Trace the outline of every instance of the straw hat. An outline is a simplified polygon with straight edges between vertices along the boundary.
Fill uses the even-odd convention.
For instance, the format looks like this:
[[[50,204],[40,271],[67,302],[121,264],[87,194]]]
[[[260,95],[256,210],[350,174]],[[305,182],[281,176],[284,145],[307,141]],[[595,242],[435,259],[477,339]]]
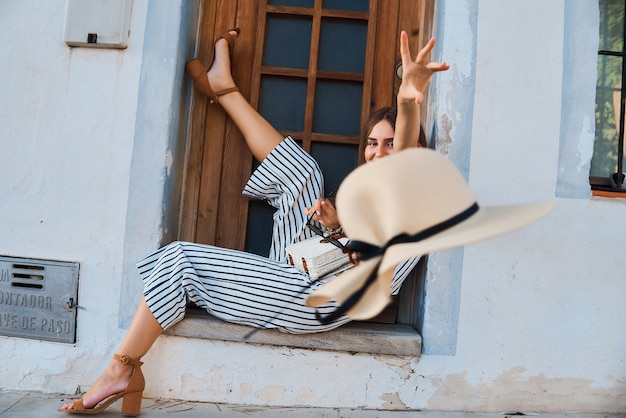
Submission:
[[[318,307],[335,300],[340,306],[334,313],[319,318],[321,322],[328,323],[343,315],[359,320],[374,317],[388,305],[394,268],[397,263],[419,255],[466,245],[518,229],[548,215],[555,207],[555,201],[499,206],[479,207],[469,187],[455,166],[442,155],[430,149],[412,148],[364,165],[353,171],[341,184],[336,199],[337,212],[346,236],[351,240],[350,249],[359,253],[361,263],[314,290],[304,301],[307,306]]]

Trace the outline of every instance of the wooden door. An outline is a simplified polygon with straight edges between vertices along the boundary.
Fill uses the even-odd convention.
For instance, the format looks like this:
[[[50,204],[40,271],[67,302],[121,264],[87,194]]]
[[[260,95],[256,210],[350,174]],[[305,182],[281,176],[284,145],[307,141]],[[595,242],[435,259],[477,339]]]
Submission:
[[[231,27],[242,28],[233,53],[233,75],[241,91],[251,104],[283,134],[291,136],[316,158],[325,176],[325,191],[334,190],[348,173],[363,161],[364,145],[359,143],[359,131],[371,112],[380,107],[394,105],[399,80],[395,74],[399,62],[399,36],[402,28],[409,33],[411,49],[414,55],[430,34],[434,0],[202,0],[197,55],[206,63],[216,36]],[[263,202],[252,202],[241,196],[241,190],[256,165],[240,133],[218,105],[209,103],[206,97],[194,92],[191,129],[188,145],[179,239],[245,250],[266,256],[271,236],[271,208]]]

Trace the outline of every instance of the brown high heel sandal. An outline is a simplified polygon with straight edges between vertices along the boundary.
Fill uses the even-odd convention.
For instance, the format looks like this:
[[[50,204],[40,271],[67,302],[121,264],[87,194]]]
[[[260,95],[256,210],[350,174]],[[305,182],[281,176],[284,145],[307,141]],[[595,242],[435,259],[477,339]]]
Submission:
[[[96,406],[88,409],[84,407],[82,398],[74,401],[74,409],[66,410],[59,409],[60,412],[65,412],[71,414],[98,414],[109,406],[114,402],[123,397],[122,410],[122,414],[127,415],[136,416],[140,414],[143,391],[145,387],[145,380],[141,368],[142,362],[137,359],[130,359],[128,356],[115,354],[112,359],[119,360],[122,364],[134,366],[133,373],[126,389],[122,392],[111,395],[99,402]]]
[[[233,92],[238,91],[238,87],[232,87],[220,90],[216,92],[212,89],[207,77],[207,73],[212,66],[215,56],[215,50],[208,65],[204,66],[198,59],[194,59],[186,64],[186,70],[190,75],[193,80],[195,88],[202,93],[210,98],[212,103],[217,102],[218,96]],[[239,36],[240,28],[233,28],[224,32],[215,40],[214,45],[218,41],[223,38],[227,40],[229,47],[229,55],[232,59],[232,54],[235,44],[236,37],[231,34],[230,31],[235,31]]]

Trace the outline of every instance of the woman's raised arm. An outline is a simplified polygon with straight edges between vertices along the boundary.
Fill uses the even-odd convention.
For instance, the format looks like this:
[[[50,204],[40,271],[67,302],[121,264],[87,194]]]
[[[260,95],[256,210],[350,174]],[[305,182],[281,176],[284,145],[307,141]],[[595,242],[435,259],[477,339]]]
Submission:
[[[428,61],[428,57],[435,44],[435,39],[431,38],[413,60],[410,53],[407,33],[402,30],[400,40],[400,51],[402,62],[402,81],[397,94],[397,109],[398,109],[394,139],[394,150],[400,150],[418,146],[418,141],[420,126],[420,106],[424,98],[424,93],[434,73],[449,69],[449,65],[443,62]]]

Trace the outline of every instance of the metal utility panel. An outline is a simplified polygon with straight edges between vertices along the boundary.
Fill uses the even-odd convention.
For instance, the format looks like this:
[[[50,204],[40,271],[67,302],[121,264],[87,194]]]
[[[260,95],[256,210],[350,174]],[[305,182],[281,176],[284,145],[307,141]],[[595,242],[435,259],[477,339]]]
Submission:
[[[0,335],[68,343],[76,343],[76,318],[79,270],[79,263],[0,256]]]
[[[68,0],[65,34],[66,45],[99,48],[126,48],[128,44],[131,10],[131,0]]]

